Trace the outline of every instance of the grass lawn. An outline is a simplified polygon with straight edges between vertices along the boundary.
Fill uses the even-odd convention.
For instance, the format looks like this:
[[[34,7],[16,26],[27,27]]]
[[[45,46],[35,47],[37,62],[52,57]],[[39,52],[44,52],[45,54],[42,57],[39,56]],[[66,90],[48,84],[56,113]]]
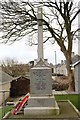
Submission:
[[[58,100],[70,100],[79,111],[80,111],[80,94],[67,94],[63,95],[55,95],[55,99]]]
[[[0,108],[0,120],[2,117],[2,108]]]
[[[13,105],[12,107],[12,105],[9,105],[5,106],[5,114],[11,110],[12,110]],[[3,110],[3,108],[0,108],[0,120],[2,118]]]

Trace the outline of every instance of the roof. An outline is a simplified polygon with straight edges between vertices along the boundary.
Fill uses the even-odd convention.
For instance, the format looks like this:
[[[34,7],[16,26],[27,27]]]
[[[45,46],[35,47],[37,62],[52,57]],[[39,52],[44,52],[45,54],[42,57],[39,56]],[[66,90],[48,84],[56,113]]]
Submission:
[[[72,59],[72,64],[74,64],[80,60],[80,56],[79,55],[75,55]]]
[[[15,77],[11,80],[13,81],[17,80],[21,78],[25,78],[27,80],[31,80],[24,76],[17,76],[19,77]]]
[[[5,84],[3,83],[11,82],[13,78],[14,77],[12,77],[3,71],[2,72],[2,67],[0,67],[0,84]]]
[[[80,62],[80,60],[78,61],[73,64],[72,63],[72,67],[73,67],[79,64]]]

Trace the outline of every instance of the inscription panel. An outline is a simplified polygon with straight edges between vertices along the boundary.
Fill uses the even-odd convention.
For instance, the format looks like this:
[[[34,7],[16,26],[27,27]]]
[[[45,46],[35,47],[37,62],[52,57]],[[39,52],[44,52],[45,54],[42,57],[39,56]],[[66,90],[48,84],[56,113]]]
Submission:
[[[51,73],[51,69],[46,67],[45,69],[41,68],[37,69],[39,68],[32,68],[30,72],[30,93],[33,94],[51,94],[52,92],[52,84]]]

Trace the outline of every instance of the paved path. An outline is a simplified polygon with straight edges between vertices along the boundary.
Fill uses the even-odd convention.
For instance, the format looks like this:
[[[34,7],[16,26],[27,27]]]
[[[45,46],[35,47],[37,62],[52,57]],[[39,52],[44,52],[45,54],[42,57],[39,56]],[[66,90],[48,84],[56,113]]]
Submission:
[[[76,92],[72,92],[64,91],[57,91],[53,90],[53,94],[78,94]]]

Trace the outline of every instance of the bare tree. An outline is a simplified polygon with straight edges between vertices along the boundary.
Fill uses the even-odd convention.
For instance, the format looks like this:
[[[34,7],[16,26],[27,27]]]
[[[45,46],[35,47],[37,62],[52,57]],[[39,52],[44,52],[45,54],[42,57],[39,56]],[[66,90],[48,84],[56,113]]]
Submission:
[[[10,76],[14,77],[25,76],[28,71],[29,71],[29,67],[28,64],[20,64],[17,60],[9,58],[6,59],[2,61],[2,65],[3,71],[10,75]]]
[[[25,2],[20,0],[19,2],[14,2],[14,0],[10,0],[7,2],[4,0],[4,2],[0,2],[0,13],[1,17],[0,19],[2,19],[1,22],[0,29],[2,33],[3,31],[1,38],[2,38],[1,42],[8,43],[6,42],[12,43],[23,38],[23,37],[28,36],[31,38],[33,38],[29,40],[30,45],[36,44],[36,42],[34,38],[34,36],[37,32],[37,20],[38,22],[37,15],[37,10],[38,6],[42,5],[43,7],[43,20],[42,18],[43,23],[44,41],[44,43],[52,38],[53,38],[53,41],[50,41],[53,43],[54,39],[56,41],[64,55],[66,59],[67,67],[69,82],[69,90],[72,90],[73,88],[73,75],[70,64],[72,63],[71,52],[72,54],[72,46],[75,34],[76,34],[79,29],[76,28],[75,30],[73,29],[72,28],[74,21],[79,13],[80,11],[80,9],[77,9],[76,6],[74,6],[73,2],[55,2],[57,1],[53,2],[52,0],[49,0],[49,2],[37,2],[39,1],[33,2],[35,1],[31,2]],[[67,42],[67,45],[65,45],[65,42]]]

